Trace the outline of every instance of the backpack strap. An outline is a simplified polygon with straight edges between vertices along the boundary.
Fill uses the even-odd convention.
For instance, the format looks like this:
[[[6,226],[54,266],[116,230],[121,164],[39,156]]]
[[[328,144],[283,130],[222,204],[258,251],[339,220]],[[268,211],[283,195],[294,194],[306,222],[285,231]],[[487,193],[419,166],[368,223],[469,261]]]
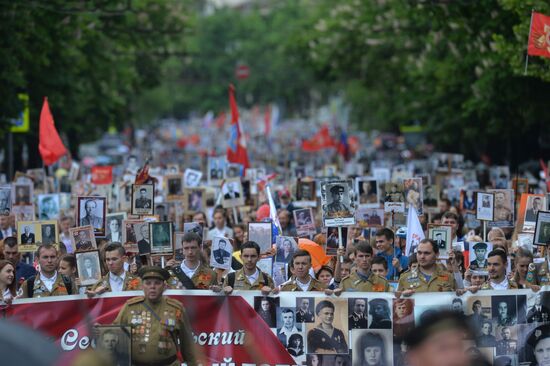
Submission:
[[[72,295],[72,291],[73,287],[72,284],[72,280],[68,277],[64,275],[61,274],[62,279],[68,295]]]
[[[33,298],[34,290],[34,286],[35,278],[34,276],[27,279],[27,290],[28,298]]]
[[[175,275],[185,288],[191,290],[196,288],[194,284],[190,278],[184,273],[180,266],[174,266],[172,269]]]
[[[235,273],[237,272],[231,272],[227,275],[228,285],[233,288],[234,287],[235,279]]]

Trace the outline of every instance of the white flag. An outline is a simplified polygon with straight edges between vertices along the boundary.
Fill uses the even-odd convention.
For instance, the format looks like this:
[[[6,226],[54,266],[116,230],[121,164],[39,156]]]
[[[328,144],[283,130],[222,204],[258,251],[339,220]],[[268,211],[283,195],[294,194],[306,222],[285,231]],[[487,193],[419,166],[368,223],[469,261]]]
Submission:
[[[278,235],[283,235],[282,232],[281,226],[278,218],[277,211],[271,192],[271,190],[269,185],[268,183],[265,187],[265,192],[268,200],[270,211],[270,217],[272,221],[272,224],[276,227],[278,231]]]
[[[425,238],[423,229],[418,218],[417,212],[415,207],[411,205],[409,208],[407,220],[406,248],[406,252],[405,255],[408,256],[416,252],[419,242]]]

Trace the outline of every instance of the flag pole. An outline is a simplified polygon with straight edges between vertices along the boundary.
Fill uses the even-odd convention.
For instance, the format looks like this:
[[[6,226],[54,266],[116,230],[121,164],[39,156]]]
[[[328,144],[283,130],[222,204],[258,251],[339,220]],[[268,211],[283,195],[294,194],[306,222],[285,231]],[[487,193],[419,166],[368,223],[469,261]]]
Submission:
[[[529,48],[529,42],[531,38],[532,23],[533,19],[534,9],[532,9],[530,23],[529,29],[528,42],[526,56],[525,61],[524,76],[528,75],[527,74],[528,62],[529,56],[528,52]]]

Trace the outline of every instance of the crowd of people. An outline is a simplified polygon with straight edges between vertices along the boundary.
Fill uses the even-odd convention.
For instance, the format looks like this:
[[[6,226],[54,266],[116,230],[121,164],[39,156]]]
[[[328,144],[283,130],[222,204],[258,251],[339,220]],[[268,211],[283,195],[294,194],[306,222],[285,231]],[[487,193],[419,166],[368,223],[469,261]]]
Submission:
[[[155,164],[156,158],[138,165],[139,155],[130,155],[121,166],[113,168],[113,181],[103,185],[93,184],[93,173],[82,165],[80,175],[60,164],[52,175],[18,174],[11,184],[0,187],[12,200],[4,200],[0,220],[0,304],[9,305],[16,299],[81,294],[93,297],[109,292],[141,290],[144,283],[143,271],[151,266],[166,269],[161,274],[149,271],[150,277],[164,282],[168,289],[191,289],[230,294],[237,290],[259,290],[267,298],[289,291],[316,291],[335,298],[346,292],[392,292],[396,299],[392,313],[385,302],[369,301],[370,316],[364,314],[367,300],[355,301],[349,315],[354,328],[367,329],[367,316],[372,329],[391,329],[390,316],[394,314],[393,330],[409,343],[411,365],[430,365],[422,351],[431,352],[429,347],[410,337],[412,308],[408,302],[418,292],[452,292],[457,296],[487,290],[506,291],[523,288],[541,293],[526,322],[546,323],[550,314],[549,298],[543,289],[550,281],[548,254],[545,245],[536,245],[544,221],[536,221],[544,214],[546,199],[543,183],[526,175],[527,186],[519,191],[520,176],[513,179],[501,172],[494,174],[492,168],[481,169],[455,165],[456,157],[438,158],[433,170],[413,163],[381,167],[389,176],[384,177],[374,159],[360,158],[351,164],[333,155],[298,161],[298,165],[279,167],[270,173],[269,165],[237,170],[237,176],[226,175],[236,164],[225,162],[226,171],[213,166],[208,156],[191,159],[190,167],[177,163]],[[292,331],[294,322],[277,334],[291,354],[313,365],[321,365],[322,353],[345,354],[350,348],[342,331],[332,325],[335,311],[332,301],[320,301],[312,313],[308,304],[291,312],[295,321],[310,319],[318,323],[305,340]],[[496,342],[492,326],[514,326],[513,314],[503,311],[498,324],[487,322],[482,312],[474,312],[472,338],[479,347],[494,346],[498,355],[509,355],[512,350],[505,327]],[[374,333],[359,340],[362,349],[360,365],[383,365],[384,342]],[[493,192],[493,220],[479,221],[472,204],[472,191]],[[529,340],[537,365],[548,365],[550,333],[545,329]],[[410,247],[411,228],[406,227],[407,210],[416,209],[424,237]],[[267,243],[251,240],[250,223],[271,222],[272,230]],[[353,224],[342,227],[325,228],[325,218],[352,212]],[[359,182],[372,181],[367,185],[334,186],[325,193],[319,183],[355,179]],[[429,324],[420,326],[426,340],[438,332],[451,330],[443,320],[437,318],[447,327],[431,329]],[[204,177],[189,185],[183,179],[190,168]],[[202,193],[193,205],[184,202],[190,193],[198,188]],[[15,198],[21,187],[29,187],[30,198],[19,200]],[[312,199],[303,196],[301,191],[316,181]],[[403,205],[404,211],[385,208],[387,203]],[[522,208],[522,192],[531,206]],[[525,230],[527,221],[536,223],[532,230]],[[171,229],[153,224],[170,222]],[[117,318],[119,322],[131,315],[124,313]],[[418,179],[411,184],[403,185],[403,180]],[[451,317],[450,324],[464,327]],[[47,234],[54,226],[58,235]],[[150,184],[155,188],[150,191],[142,187]],[[68,193],[69,204],[61,203]],[[34,229],[53,224],[43,231]],[[170,187],[162,186],[169,178]],[[432,190],[439,193],[434,201]]]

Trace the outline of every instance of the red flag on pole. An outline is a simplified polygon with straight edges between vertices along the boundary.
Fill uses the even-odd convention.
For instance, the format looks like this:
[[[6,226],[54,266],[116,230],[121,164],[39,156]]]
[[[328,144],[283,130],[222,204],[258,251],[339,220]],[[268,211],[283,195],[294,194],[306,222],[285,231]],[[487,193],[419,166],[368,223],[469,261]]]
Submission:
[[[534,12],[533,11],[530,30],[528,44],[528,55],[536,56],[540,56],[550,58],[550,16]]]
[[[45,97],[40,117],[39,130],[39,151],[45,165],[49,166],[58,161],[61,157],[67,153],[67,151],[60,138],[54,124],[54,120],[49,107],[47,97]]]
[[[231,123],[229,143],[227,151],[227,162],[240,164],[244,167],[243,172],[249,167],[249,161],[244,137],[241,133],[239,118],[239,114],[234,94],[235,90],[234,86],[230,83],[229,90],[229,100],[231,112]]]
[[[330,134],[328,126],[324,125],[313,137],[308,140],[304,140],[302,143],[302,150],[308,152],[316,152],[328,148],[334,148],[338,146],[335,143]]]

